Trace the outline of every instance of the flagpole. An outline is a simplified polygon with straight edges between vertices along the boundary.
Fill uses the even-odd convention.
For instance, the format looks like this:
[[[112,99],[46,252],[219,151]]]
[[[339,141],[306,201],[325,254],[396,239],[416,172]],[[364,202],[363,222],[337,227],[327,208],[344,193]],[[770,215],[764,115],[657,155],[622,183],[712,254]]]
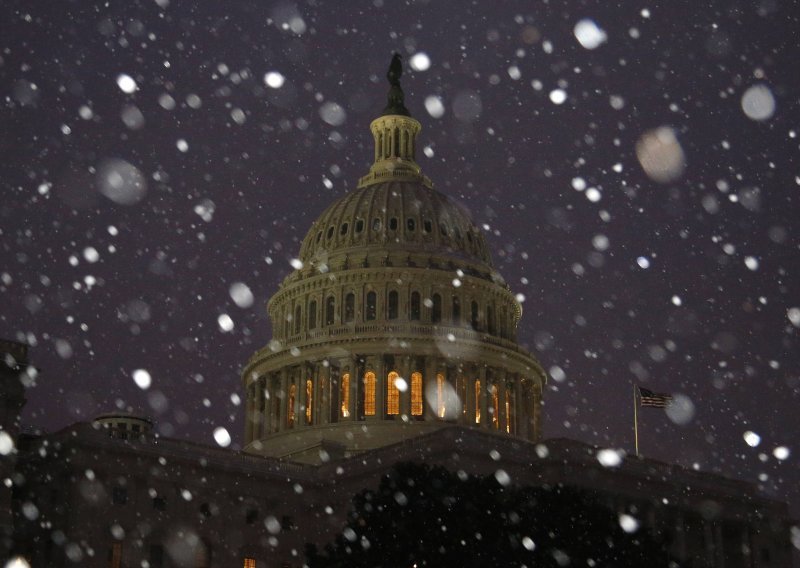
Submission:
[[[638,411],[636,386],[634,383],[633,388],[634,416],[634,424],[635,446],[635,454],[638,458],[639,454],[639,450],[638,427]]]

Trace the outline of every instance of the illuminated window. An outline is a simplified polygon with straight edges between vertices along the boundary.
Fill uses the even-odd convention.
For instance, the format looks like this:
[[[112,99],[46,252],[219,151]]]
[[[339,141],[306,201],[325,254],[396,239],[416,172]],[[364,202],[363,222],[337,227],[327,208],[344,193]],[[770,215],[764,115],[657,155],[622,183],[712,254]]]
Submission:
[[[475,384],[475,423],[480,423],[481,419],[481,407],[482,403],[481,396],[481,381],[476,379]]]
[[[445,396],[445,376],[439,372],[436,376],[437,386],[437,416],[440,418],[444,418],[446,413]]]
[[[364,411],[366,416],[374,416],[376,412],[376,375],[370,371],[364,374]]]
[[[109,568],[121,568],[122,550],[122,542],[114,542],[109,553]],[[10,566],[14,563],[9,563]]]
[[[295,420],[295,410],[296,386],[292,384],[289,390],[289,395],[287,405],[287,425],[289,428],[293,428]]]
[[[349,417],[350,413],[349,409],[350,407],[350,377],[349,373],[346,373],[341,376],[340,393],[341,408],[340,415],[344,418]]]
[[[312,402],[313,404],[313,383],[310,379],[306,381],[305,398],[305,410],[306,424],[311,425],[313,421]]]
[[[491,394],[492,408],[491,407],[492,420],[492,424],[495,429],[499,429],[500,425],[499,418],[499,399],[498,390],[496,385],[492,385],[490,390]]]
[[[423,413],[423,381],[422,374],[418,372],[414,372],[411,376],[411,414],[414,416],[421,416]]]
[[[511,391],[507,389],[505,393],[505,403],[506,425],[506,433],[512,433],[513,416],[512,414],[513,402],[512,398]]]
[[[243,568],[256,568],[256,558],[246,557],[243,560]]]
[[[388,415],[395,415],[399,414],[399,394],[400,392],[396,385],[396,382],[400,375],[395,371],[393,371],[388,374],[387,381],[387,409],[386,411]]]

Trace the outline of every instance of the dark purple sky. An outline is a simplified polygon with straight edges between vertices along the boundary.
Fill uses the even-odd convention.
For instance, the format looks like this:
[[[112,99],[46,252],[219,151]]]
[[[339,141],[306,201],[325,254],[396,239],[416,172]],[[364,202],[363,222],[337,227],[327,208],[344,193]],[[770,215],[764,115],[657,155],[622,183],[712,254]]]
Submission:
[[[521,340],[553,374],[546,392],[545,434],[632,450],[632,384],[681,395],[694,409],[672,417],[646,408],[641,419],[641,448],[647,456],[745,479],[800,509],[800,411],[800,290],[798,242],[799,142],[798,13],[789,2],[608,2],[356,2],[66,1],[33,3],[8,0],[0,8],[0,74],[4,107],[0,115],[0,322],[3,336],[33,343],[31,358],[42,371],[23,416],[27,426],[54,429],[119,406],[154,416],[162,433],[213,443],[212,429],[224,425],[241,441],[240,367],[271,335],[263,305],[287,273],[307,228],[327,204],[349,191],[367,170],[373,153],[368,124],[385,105],[385,70],[393,49],[406,55],[405,101],[422,125],[419,162],[440,190],[467,207],[489,235],[496,264],[514,291],[525,295]],[[685,172],[665,184],[645,175],[634,148],[645,131],[669,128],[686,158]],[[143,179],[147,189],[134,204],[118,203],[100,192],[122,165]],[[582,47],[573,30],[583,18],[592,18],[608,37],[596,50]],[[251,308],[237,307],[228,290],[241,281],[256,295]],[[136,387],[131,372],[142,367],[153,376],[149,391]],[[407,62],[416,51],[427,54],[431,68],[413,72]],[[444,105],[444,116],[431,116],[424,101],[436,95]],[[274,70],[286,79],[279,89],[265,85],[265,74]],[[131,76],[138,90],[127,94],[118,85],[119,74]],[[217,323],[220,314],[229,314],[235,328],[226,334]],[[556,88],[568,95],[561,105],[550,100]],[[743,437],[748,430],[761,436],[754,448]],[[772,453],[784,445],[791,455],[781,462]]]

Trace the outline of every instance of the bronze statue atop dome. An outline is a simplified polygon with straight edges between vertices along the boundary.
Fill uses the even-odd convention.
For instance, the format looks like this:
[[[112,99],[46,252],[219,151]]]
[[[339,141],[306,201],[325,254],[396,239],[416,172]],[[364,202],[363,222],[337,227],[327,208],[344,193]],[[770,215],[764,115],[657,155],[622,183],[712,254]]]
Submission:
[[[388,95],[388,100],[387,105],[383,111],[382,115],[394,115],[411,116],[404,104],[404,94],[400,84],[400,80],[403,71],[402,62],[402,57],[399,53],[395,52],[390,63],[387,73],[387,78],[390,84],[390,89]]]

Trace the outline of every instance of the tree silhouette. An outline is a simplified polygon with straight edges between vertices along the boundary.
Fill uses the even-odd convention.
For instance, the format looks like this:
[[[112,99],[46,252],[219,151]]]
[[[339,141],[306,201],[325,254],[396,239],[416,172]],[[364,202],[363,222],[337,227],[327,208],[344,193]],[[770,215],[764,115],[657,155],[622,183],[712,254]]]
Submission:
[[[601,504],[597,496],[588,492],[562,486],[545,488],[516,488],[509,485],[503,475],[480,477],[452,473],[443,468],[411,463],[397,464],[383,479],[377,491],[365,490],[355,495],[347,524],[341,534],[321,552],[313,544],[307,545],[306,555],[309,568],[363,567],[367,568],[480,567],[647,566],[653,568],[670,565],[664,546],[642,526],[630,533],[623,531],[617,514]]]

